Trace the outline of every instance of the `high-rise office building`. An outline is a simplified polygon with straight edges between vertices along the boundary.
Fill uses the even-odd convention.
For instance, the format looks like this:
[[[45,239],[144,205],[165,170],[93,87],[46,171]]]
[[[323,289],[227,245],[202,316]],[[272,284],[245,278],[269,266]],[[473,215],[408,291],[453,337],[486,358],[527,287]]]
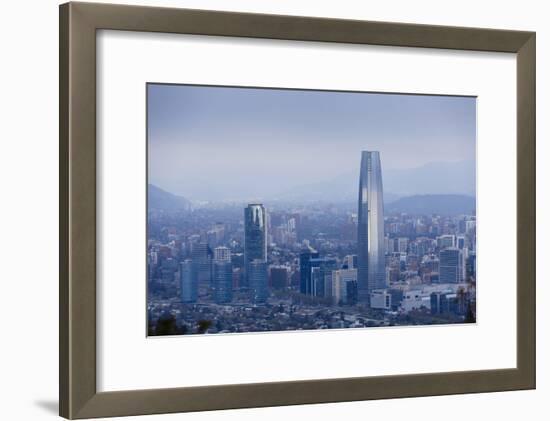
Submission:
[[[171,257],[163,259],[161,264],[160,271],[160,277],[162,282],[170,284],[174,282],[175,278],[175,274],[178,265],[176,259]]]
[[[249,262],[248,269],[249,286],[251,294],[251,300],[256,303],[263,303],[267,301],[268,293],[268,263],[260,259],[256,259]]]
[[[214,259],[213,266],[214,300],[218,303],[226,303],[232,301],[233,273],[233,268],[230,260],[218,260]]]
[[[350,305],[354,305],[357,304],[358,300],[358,295],[357,280],[350,279],[345,281],[345,295],[346,293],[345,299],[346,304]]]
[[[213,246],[218,245],[222,243],[225,237],[225,233],[226,229],[224,224],[220,222],[216,222],[211,229],[207,231],[206,236],[209,244]]]
[[[244,247],[244,260],[245,280],[246,286],[250,287],[250,277],[249,268],[252,261],[257,260],[263,262],[267,262],[267,221],[265,207],[261,204],[249,204],[244,210],[244,228],[245,232]]]
[[[437,292],[433,292],[430,296],[430,308],[431,314],[440,314],[445,313],[462,314],[460,307],[468,304],[460,302],[463,296],[460,301],[458,295],[455,293]]]
[[[465,273],[465,264],[463,252],[457,248],[447,248],[440,251],[439,256],[439,283],[456,283],[463,282]]]
[[[197,301],[198,289],[198,275],[197,266],[191,259],[187,259],[180,263],[180,275],[181,297],[181,301],[185,303],[193,303]]]
[[[205,290],[211,287],[212,277],[211,262],[212,264],[212,251],[209,246],[207,242],[199,242],[192,245],[191,254],[191,258],[193,262],[197,268],[197,274],[199,286],[200,290]]]
[[[300,254],[300,293],[308,295],[311,295],[312,291],[311,284],[311,260],[319,257],[319,253],[310,247],[302,250]]]
[[[408,249],[408,244],[409,242],[408,238],[404,237],[401,237],[397,239],[398,249],[397,251],[401,253],[406,253]]]
[[[447,234],[449,235],[443,235],[438,237],[437,240],[437,245],[440,249],[447,248],[451,248],[456,246],[456,239],[454,235],[453,235]]]
[[[226,303],[232,301],[233,277],[233,267],[231,261],[231,250],[227,247],[222,246],[214,248],[214,258],[212,264],[212,271],[214,295],[214,300],[218,303]]]
[[[332,271],[337,270],[337,260],[333,258],[324,257],[322,258],[314,258],[310,259],[311,274],[310,277],[310,285],[308,289],[310,290],[310,295],[320,297],[330,297],[333,295],[332,286]]]
[[[368,303],[371,290],[383,288],[386,286],[385,277],[385,261],[383,195],[380,153],[373,151],[363,151],[361,157],[359,188],[358,214],[358,299],[364,303]]]
[[[389,237],[390,236],[385,236],[384,241],[384,246],[386,255],[387,254],[394,252],[394,239]]]
[[[273,289],[281,290],[285,289],[288,285],[289,272],[289,268],[286,266],[272,266],[268,269],[270,270],[269,276],[270,284]]]
[[[354,304],[354,300],[356,299],[357,277],[357,269],[341,269],[332,271],[332,281],[333,285],[332,287],[333,293],[332,297],[335,304]],[[355,294],[350,294],[350,288],[352,288],[355,287]]]
[[[324,273],[320,269],[319,265],[313,265],[311,268],[311,294],[309,294],[313,296],[324,297]]]
[[[470,219],[465,222],[466,233],[470,233],[475,232],[476,228],[476,220],[474,219]]]
[[[356,269],[357,267],[357,255],[353,254],[355,255],[346,255],[343,260],[343,268],[350,269]]]
[[[228,247],[220,246],[221,247],[216,247],[214,250],[214,260],[217,261],[226,261],[231,262],[231,251]]]

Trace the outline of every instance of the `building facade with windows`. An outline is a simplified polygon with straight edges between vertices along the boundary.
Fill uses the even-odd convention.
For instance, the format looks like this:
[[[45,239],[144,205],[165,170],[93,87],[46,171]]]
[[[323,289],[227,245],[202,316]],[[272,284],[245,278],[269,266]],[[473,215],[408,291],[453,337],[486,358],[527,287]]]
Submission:
[[[363,151],[361,156],[358,207],[358,255],[357,259],[358,267],[358,298],[360,302],[368,303],[370,298],[370,292],[375,289],[383,289],[386,285],[385,262],[384,222],[383,193],[380,153],[376,151]]]

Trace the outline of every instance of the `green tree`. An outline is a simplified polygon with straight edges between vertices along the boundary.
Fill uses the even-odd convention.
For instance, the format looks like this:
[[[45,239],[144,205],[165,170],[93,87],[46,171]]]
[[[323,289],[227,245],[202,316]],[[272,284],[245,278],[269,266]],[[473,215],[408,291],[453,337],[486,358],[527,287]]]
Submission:
[[[206,332],[211,325],[212,325],[212,321],[210,320],[206,320],[202,319],[204,320],[199,320],[197,324],[197,333],[202,334],[206,333]]]
[[[154,334],[158,336],[169,335],[175,335],[179,333],[178,330],[175,317],[170,313],[166,312],[161,315],[157,321]]]

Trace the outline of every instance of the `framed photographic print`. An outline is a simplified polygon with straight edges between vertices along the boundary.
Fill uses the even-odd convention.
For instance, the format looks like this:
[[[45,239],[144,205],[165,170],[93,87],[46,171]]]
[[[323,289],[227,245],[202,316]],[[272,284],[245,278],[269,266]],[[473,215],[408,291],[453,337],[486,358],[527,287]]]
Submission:
[[[68,419],[526,389],[535,388],[535,33],[526,32],[69,2],[60,8],[60,414]]]

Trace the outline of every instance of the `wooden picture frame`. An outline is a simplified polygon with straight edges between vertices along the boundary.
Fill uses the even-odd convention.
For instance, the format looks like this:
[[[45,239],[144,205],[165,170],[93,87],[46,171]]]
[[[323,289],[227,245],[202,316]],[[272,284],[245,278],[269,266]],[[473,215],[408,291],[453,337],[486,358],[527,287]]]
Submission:
[[[270,15],[85,3],[68,3],[60,6],[60,312],[60,415],[69,419],[300,404],[527,389],[535,388],[535,33],[527,32]],[[100,29],[326,42],[504,52],[517,54],[517,301],[517,369],[505,369],[297,381],[108,392],[97,392],[96,387],[96,31]]]

